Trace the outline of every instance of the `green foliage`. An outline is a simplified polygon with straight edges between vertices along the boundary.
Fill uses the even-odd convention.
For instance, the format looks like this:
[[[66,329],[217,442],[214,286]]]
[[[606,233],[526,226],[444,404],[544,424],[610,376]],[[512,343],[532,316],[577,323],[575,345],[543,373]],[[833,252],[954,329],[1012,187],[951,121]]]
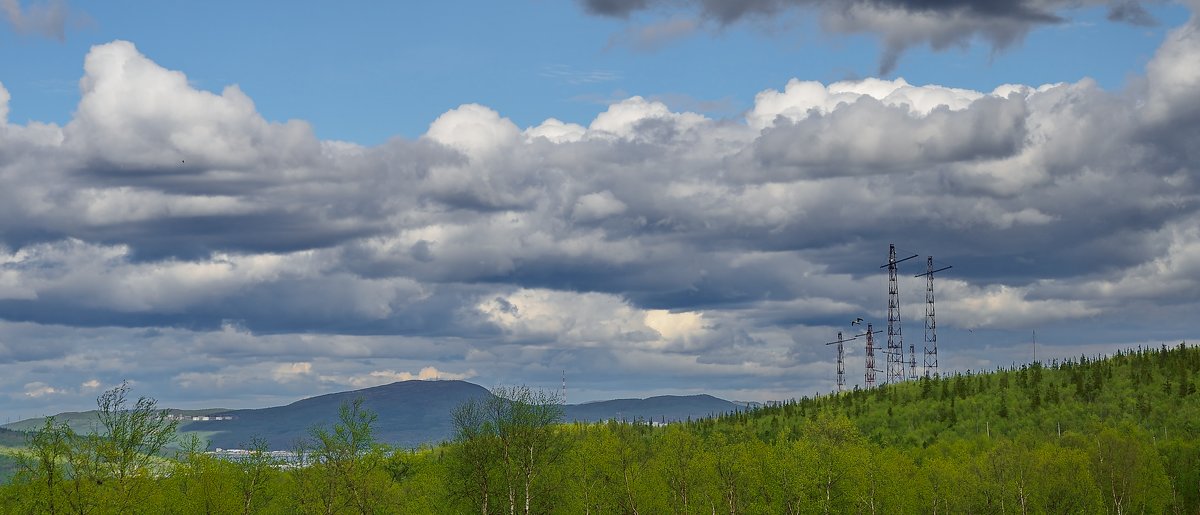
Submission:
[[[554,395],[522,387],[496,388],[488,398],[469,400],[460,405],[453,414],[456,446],[451,453],[451,466],[455,474],[447,483],[455,499],[471,510],[484,513],[506,506],[509,513],[543,512],[549,508],[549,493],[553,492],[558,482],[551,480],[550,475],[566,449],[566,440],[559,424],[563,413],[560,399]]]
[[[198,439],[183,442],[173,460],[154,456],[162,427],[149,399],[123,410],[123,391],[108,393],[109,433],[77,434],[70,425],[50,418],[30,437],[15,479],[0,489],[0,513],[570,513],[747,513],[1200,513],[1200,412],[1191,387],[1200,368],[1200,348],[1141,349],[1102,359],[1090,358],[931,378],[878,388],[795,400],[780,405],[660,427],[642,421],[562,424],[558,398],[523,387],[496,389],[496,396],[466,401],[454,412],[455,440],[429,449],[395,449],[375,443],[376,415],[357,401],[341,405],[336,424],[312,428],[297,461],[275,458],[260,439],[235,461],[209,453]]]
[[[127,403],[129,385],[124,383],[97,398],[99,427],[104,431],[79,435],[70,426],[51,417],[46,419],[40,429],[30,434],[28,448],[20,457],[20,469],[9,488],[26,491],[12,507],[15,512],[36,513],[80,513],[103,512],[142,513],[153,498],[155,477],[163,460],[156,455],[173,437],[176,425],[167,416],[165,411],[157,410],[154,399],[140,397],[131,408]]]
[[[672,513],[692,513],[695,507],[703,504],[703,485],[705,478],[705,454],[704,443],[694,432],[686,430],[682,425],[672,425],[661,432],[656,443],[659,450],[659,458],[655,462],[656,472],[666,485]]]

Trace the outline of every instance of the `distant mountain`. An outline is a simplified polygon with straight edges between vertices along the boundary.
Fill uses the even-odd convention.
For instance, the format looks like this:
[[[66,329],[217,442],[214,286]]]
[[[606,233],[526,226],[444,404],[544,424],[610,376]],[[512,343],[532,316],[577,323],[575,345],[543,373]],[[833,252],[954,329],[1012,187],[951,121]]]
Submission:
[[[97,409],[83,412],[65,412],[54,415],[56,422],[66,424],[74,431],[79,434],[85,434],[100,430],[100,424]],[[0,428],[18,431],[35,431],[43,427],[45,420],[44,416],[14,422],[0,426]],[[229,410],[225,408],[209,408],[207,409],[191,410],[167,409],[168,414],[182,418],[189,418],[195,416],[204,416]]]
[[[595,422],[613,419],[631,421],[641,419],[649,421],[676,421],[711,417],[742,409],[734,403],[708,395],[675,396],[668,395],[639,399],[620,399],[585,403],[565,406],[565,421]]]
[[[411,380],[358,390],[328,394],[300,400],[287,405],[257,409],[239,409],[167,410],[181,419],[179,431],[185,437],[192,434],[210,442],[213,448],[246,448],[256,437],[265,440],[271,449],[284,450],[293,448],[298,440],[308,438],[310,429],[315,426],[330,428],[337,423],[339,409],[342,404],[361,397],[365,408],[377,413],[378,417],[373,427],[376,441],[407,448],[449,439],[453,436],[452,411],[468,399],[483,399],[492,395],[485,387],[462,381],[433,381]],[[705,395],[660,396],[643,399],[617,399],[564,406],[564,422],[595,422],[613,419],[620,420],[674,421],[704,418],[746,409],[732,402]],[[69,424],[79,433],[94,431],[97,425],[96,411],[56,414],[58,420]],[[38,418],[7,424],[5,428],[28,431],[40,428],[45,419]]]
[[[486,388],[463,381],[428,381],[412,380],[353,391],[329,394],[301,400],[285,406],[211,413],[215,417],[233,416],[233,420],[194,421],[185,423],[181,431],[194,432],[211,441],[213,447],[230,448],[245,448],[254,436],[264,438],[272,449],[287,449],[293,447],[297,439],[309,436],[309,429],[315,425],[330,427],[336,422],[340,405],[362,396],[364,407],[379,414],[374,427],[377,441],[399,446],[414,447],[451,438],[454,430],[451,415],[456,406],[470,399],[483,399],[491,394]],[[643,399],[619,399],[564,406],[564,421],[597,422],[611,419],[669,421],[703,418],[723,414],[740,409],[734,403],[706,395],[660,396]]]
[[[215,416],[233,416],[232,420],[191,421],[181,427],[182,432],[198,432],[200,436],[211,441],[214,448],[246,448],[254,437],[263,438],[272,449],[291,449],[297,440],[308,437],[310,428],[319,425],[330,429],[337,421],[340,406],[361,396],[364,408],[377,412],[378,418],[373,426],[376,440],[388,444],[411,447],[444,439],[453,433],[451,414],[455,407],[470,399],[487,397],[491,393],[481,386],[461,381],[429,381],[414,380],[393,383],[359,390],[329,394],[303,399],[287,405],[260,409],[233,410],[211,414]]]

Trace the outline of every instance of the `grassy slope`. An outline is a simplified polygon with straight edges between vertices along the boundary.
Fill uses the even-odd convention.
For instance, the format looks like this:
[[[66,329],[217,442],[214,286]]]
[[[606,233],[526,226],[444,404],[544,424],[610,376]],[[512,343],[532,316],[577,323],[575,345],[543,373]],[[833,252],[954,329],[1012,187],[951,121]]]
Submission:
[[[96,410],[80,412],[67,412],[54,415],[57,422],[67,423],[75,433],[86,434],[99,429],[98,414]],[[18,431],[35,431],[41,428],[45,422],[45,416],[23,420],[0,426],[0,428]],[[209,409],[189,410],[167,409],[168,413],[174,415],[199,416],[228,411],[223,408],[207,408]]]
[[[44,426],[46,418],[39,417],[16,422],[0,427],[0,446],[8,445],[14,447],[21,447],[25,445],[25,431],[38,431]],[[100,431],[96,410],[81,412],[67,412],[54,415],[56,421],[65,423],[76,433],[82,435]],[[211,409],[189,410],[167,409],[169,413],[174,415],[197,416],[229,411],[223,408],[209,408]],[[175,440],[167,446],[168,452],[178,449],[183,437],[187,435],[182,423]],[[204,438],[210,433],[198,432],[198,436]]]

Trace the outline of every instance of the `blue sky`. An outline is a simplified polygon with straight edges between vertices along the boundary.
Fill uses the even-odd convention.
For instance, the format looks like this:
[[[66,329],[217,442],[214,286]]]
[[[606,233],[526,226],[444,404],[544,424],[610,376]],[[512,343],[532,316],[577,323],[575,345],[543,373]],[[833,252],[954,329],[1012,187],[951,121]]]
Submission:
[[[823,344],[861,315],[880,329],[886,318],[886,278],[879,269],[890,244],[955,266],[937,279],[942,372],[987,369],[1030,360],[1034,329],[1045,360],[1197,339],[1190,322],[1200,305],[1200,29],[1193,2],[1081,1],[762,0],[734,3],[675,0],[612,0],[398,3],[349,9],[307,2],[103,3],[0,0],[0,413],[11,419],[91,407],[98,392],[126,380],[169,407],[255,407],[410,378],[463,378],[487,386],[522,383],[554,388],[566,370],[572,401],[699,392],[742,401],[780,399],[833,389],[833,355]],[[904,335],[922,349],[925,284],[915,259],[901,266]],[[848,384],[862,384],[862,344],[848,345]]]

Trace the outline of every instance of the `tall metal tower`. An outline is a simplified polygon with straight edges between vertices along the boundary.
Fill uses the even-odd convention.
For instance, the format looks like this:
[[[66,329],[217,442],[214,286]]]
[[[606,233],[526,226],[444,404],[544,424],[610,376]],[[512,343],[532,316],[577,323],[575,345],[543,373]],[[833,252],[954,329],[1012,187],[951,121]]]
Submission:
[[[840,394],[844,390],[845,384],[844,353],[843,343],[852,341],[856,338],[844,339],[843,334],[840,330],[837,334],[837,340],[832,342],[825,343],[825,345],[832,345],[836,344],[837,356],[837,390]]]
[[[897,264],[904,261],[917,257],[916,254],[897,261],[895,245],[890,243],[888,262],[879,268],[888,268],[889,280],[888,323],[888,337],[886,354],[887,358],[887,383],[894,383],[902,382],[905,378],[902,329],[898,291]],[[915,367],[915,356],[912,360],[913,367]]]
[[[934,278],[934,273],[953,268],[949,266],[934,270],[933,256],[927,256],[927,272],[913,276],[916,277],[927,277],[926,302],[924,362],[924,376],[929,377],[931,373],[936,374],[938,366],[938,358],[935,309]]]
[[[855,339],[859,336],[866,336],[864,385],[868,389],[875,387],[876,376],[876,372],[880,372],[876,368],[874,349],[874,335],[882,331],[874,331],[872,323],[868,323],[866,332],[861,335],[856,335]]]

